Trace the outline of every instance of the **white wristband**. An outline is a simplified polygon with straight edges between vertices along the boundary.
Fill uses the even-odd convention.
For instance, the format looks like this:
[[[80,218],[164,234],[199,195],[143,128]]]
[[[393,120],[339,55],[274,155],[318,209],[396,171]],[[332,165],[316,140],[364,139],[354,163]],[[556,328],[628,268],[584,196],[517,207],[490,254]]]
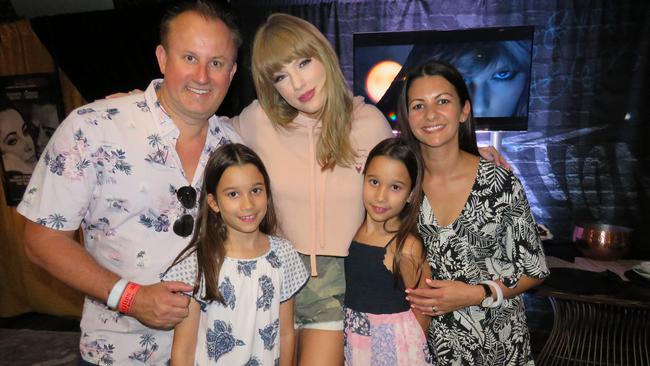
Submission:
[[[114,310],[118,309],[118,304],[121,297],[128,283],[128,280],[122,278],[117,281],[110,292],[106,303],[107,303],[108,307]]]
[[[481,283],[489,285],[493,289],[497,296],[497,300],[487,307],[491,308],[495,308],[498,307],[502,305],[504,299],[503,294],[503,292],[501,288],[495,281],[487,280],[486,281],[482,281]]]

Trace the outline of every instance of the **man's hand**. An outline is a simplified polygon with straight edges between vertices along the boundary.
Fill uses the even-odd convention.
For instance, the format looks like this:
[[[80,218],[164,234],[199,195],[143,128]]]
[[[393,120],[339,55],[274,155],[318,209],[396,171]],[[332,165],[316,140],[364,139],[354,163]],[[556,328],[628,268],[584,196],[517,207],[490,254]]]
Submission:
[[[188,316],[188,307],[190,298],[180,292],[191,292],[193,287],[181,282],[171,281],[169,282],[162,282],[151,285],[144,285],[140,287],[133,301],[130,315],[134,317],[147,326],[160,329],[171,329],[182,320]]]

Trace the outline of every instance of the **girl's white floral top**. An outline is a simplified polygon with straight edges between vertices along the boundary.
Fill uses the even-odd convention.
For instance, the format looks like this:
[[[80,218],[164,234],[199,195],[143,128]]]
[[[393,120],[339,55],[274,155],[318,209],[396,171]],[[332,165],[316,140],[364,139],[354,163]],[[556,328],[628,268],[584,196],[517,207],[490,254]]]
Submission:
[[[201,305],[201,309],[195,357],[195,365],[279,365],[280,344],[279,346],[280,303],[290,299],[308,281],[309,275],[302,261],[290,242],[284,239],[269,235],[270,250],[258,258],[248,259],[238,259],[226,257],[219,273],[218,288],[224,299],[224,304],[217,301],[207,302],[203,300],[205,284],[202,279],[199,283],[199,290],[195,298]],[[191,254],[175,265],[163,276],[163,280],[172,281],[181,281],[195,286],[197,274],[197,264],[196,251]]]

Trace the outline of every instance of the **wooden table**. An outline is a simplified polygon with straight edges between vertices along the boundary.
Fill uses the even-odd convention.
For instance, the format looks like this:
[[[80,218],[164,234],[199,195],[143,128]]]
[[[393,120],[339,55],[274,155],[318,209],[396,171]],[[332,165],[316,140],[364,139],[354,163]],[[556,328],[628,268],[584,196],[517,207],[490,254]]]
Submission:
[[[554,270],[554,268],[609,270],[621,276],[620,289],[615,289],[609,284],[609,293],[592,293],[586,294],[564,288],[560,289],[545,285],[541,286],[535,294],[548,297],[554,310],[554,323],[548,339],[536,361],[536,365],[650,365],[650,288],[646,289],[627,282],[623,273],[640,261],[631,261],[606,262],[589,260],[584,258],[576,258],[576,263],[565,262],[549,256],[547,262],[551,269],[552,277],[554,273],[567,278],[555,278],[554,283],[571,282],[570,270]],[[616,282],[615,276],[610,274],[607,280]]]

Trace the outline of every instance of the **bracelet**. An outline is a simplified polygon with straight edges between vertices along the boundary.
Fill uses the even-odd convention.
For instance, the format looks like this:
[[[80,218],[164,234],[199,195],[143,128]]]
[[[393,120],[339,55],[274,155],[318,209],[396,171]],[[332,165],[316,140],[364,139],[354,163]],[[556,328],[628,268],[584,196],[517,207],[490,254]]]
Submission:
[[[131,309],[132,304],[136,294],[140,287],[140,285],[129,281],[120,299],[118,309],[121,313],[125,314],[129,314]]]
[[[114,310],[117,310],[118,304],[121,297],[128,283],[127,279],[122,278],[116,282],[112,288],[107,299],[106,303],[108,307]]]
[[[495,308],[498,307],[502,305],[504,299],[503,294],[503,292],[499,285],[494,281],[488,280],[480,282],[483,284],[486,284],[493,288],[497,296],[497,300],[487,307],[491,308]]]

